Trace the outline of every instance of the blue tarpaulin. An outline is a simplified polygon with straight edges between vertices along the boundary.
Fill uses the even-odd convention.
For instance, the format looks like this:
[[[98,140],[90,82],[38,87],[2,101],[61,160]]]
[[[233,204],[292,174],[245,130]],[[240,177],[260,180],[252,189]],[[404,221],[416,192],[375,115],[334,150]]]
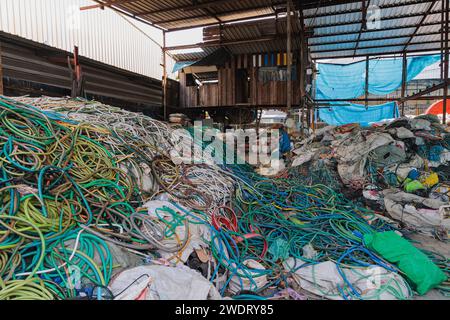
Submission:
[[[332,100],[333,99],[346,99],[351,100],[365,95],[366,75],[366,61],[363,61],[344,65],[340,64],[318,64],[319,74],[316,83],[316,99]],[[318,115],[320,119],[331,125],[341,125],[351,123],[359,123],[365,127],[371,122],[377,122],[386,119],[394,118],[399,116],[398,108],[395,102],[386,103],[381,105],[369,106],[354,104],[347,102],[333,102],[329,108],[319,108]],[[402,59],[378,59],[369,61],[368,93],[375,95],[386,95],[392,93],[400,87],[402,82]],[[429,56],[420,56],[407,58],[407,82],[413,79],[428,66],[439,61],[440,55],[431,55]]]
[[[396,102],[390,102],[383,104],[374,106],[370,106],[366,109],[365,105],[347,103],[346,101],[342,103],[337,103],[329,108],[325,107],[318,109],[320,119],[331,125],[342,125],[350,123],[358,123],[362,126],[369,126],[369,123],[373,122],[377,122],[381,120],[395,118],[399,117],[399,110]]]
[[[197,61],[179,61],[181,62],[176,62],[173,68],[172,73],[174,73],[180,70],[181,70],[186,67],[193,65]]]
[[[366,61],[343,65],[341,64],[328,64],[318,63],[319,74],[316,83],[316,99],[352,99],[357,98],[365,94],[366,70]],[[393,92],[401,86],[402,80],[402,59],[384,59],[380,60],[369,60],[369,82],[368,90],[370,94],[379,95],[385,95]],[[428,66],[439,61],[440,55],[432,55],[430,56],[420,56],[407,58],[407,82],[414,78]]]

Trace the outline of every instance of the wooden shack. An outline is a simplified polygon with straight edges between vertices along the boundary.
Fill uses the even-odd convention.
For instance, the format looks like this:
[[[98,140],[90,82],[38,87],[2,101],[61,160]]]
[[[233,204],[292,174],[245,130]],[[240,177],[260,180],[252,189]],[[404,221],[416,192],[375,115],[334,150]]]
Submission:
[[[257,54],[241,54],[233,55],[222,65],[216,65],[217,73],[208,72],[208,78],[203,77],[201,72],[196,73],[181,71],[179,76],[180,80],[180,108],[221,106],[226,107],[241,105],[256,106],[281,106],[287,104],[287,55],[283,51]],[[294,53],[292,69],[292,103],[296,105],[300,104],[300,71],[296,64],[297,58]],[[207,79],[203,81],[198,79]]]

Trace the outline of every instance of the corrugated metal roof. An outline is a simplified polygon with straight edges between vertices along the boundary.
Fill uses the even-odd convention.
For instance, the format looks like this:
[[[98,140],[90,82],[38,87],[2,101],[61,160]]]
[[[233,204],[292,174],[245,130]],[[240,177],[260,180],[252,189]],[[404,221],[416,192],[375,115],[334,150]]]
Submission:
[[[362,30],[362,8],[354,3],[330,6],[313,10],[305,10],[304,14],[312,16],[315,12],[322,15],[316,18],[311,17],[306,20],[306,24],[313,32],[313,36],[308,40],[313,58],[327,58],[335,56],[344,56],[373,55],[396,52],[405,50],[408,52],[438,50],[440,46],[440,1],[426,0],[397,0],[393,1],[381,0],[370,0],[369,5],[378,5],[380,19],[378,29]],[[344,50],[351,48],[354,50]]]
[[[277,21],[273,19],[263,19],[244,23],[225,25],[221,30],[215,27],[205,27],[204,32],[210,36],[217,33],[222,35],[221,42],[240,41],[250,39],[255,39],[255,41],[243,41],[243,43],[227,46],[230,53],[235,54],[249,54],[271,52],[286,52],[286,41],[285,37],[286,33],[287,22],[284,18]],[[212,46],[204,47],[202,52],[191,54],[178,54],[174,55],[175,59],[182,61],[186,61],[194,58],[199,59],[209,55],[211,52],[220,48],[219,44]],[[292,30],[294,34],[300,32],[299,24],[293,24]],[[298,47],[298,41],[293,41],[293,48],[295,51]],[[262,38],[267,38],[267,41],[261,42]]]
[[[310,45],[325,43],[335,42],[339,42],[352,41],[357,40],[358,35],[356,34],[350,34],[348,35],[326,36],[319,38],[312,38],[308,41]]]
[[[351,56],[389,53],[406,50],[411,52],[432,50],[440,48],[438,32],[440,21],[440,1],[434,0],[368,0],[364,3],[369,6],[368,17],[364,18],[362,1],[349,1],[339,4],[334,1],[322,1],[307,0],[296,2],[296,9],[303,11],[305,25],[312,33],[308,31],[308,44],[313,58],[320,58],[347,55]],[[262,22],[266,24],[274,23],[275,7],[285,12],[286,0],[198,0],[194,2],[187,0],[169,0],[165,1],[141,0],[133,1],[114,5],[115,9],[120,9],[165,29],[174,30],[182,28],[209,25],[217,26],[221,23],[224,27],[221,40],[231,53],[255,53],[285,50],[286,45],[283,37],[277,34],[277,39],[271,39],[257,23],[229,23],[237,20],[241,20],[251,17],[265,17],[269,15],[272,19]],[[378,25],[373,29],[372,14],[379,13],[380,20]],[[279,33],[285,37],[286,23],[277,26]],[[365,18],[369,23],[367,29],[363,29]],[[193,56],[177,56],[176,58],[193,58]],[[208,54],[207,50],[197,56],[204,56]],[[211,50],[221,46],[218,42],[216,47],[209,47]],[[242,44],[240,40],[249,40]],[[294,47],[298,44],[294,40]]]
[[[215,46],[217,47],[206,47],[202,49],[198,52],[180,53],[173,54],[174,59],[178,61],[195,61],[203,58],[220,48],[220,46]]]
[[[409,28],[393,30],[389,31],[389,35],[390,37],[399,36],[409,36],[414,32],[416,28],[414,26],[413,28]],[[382,38],[386,36],[386,31],[377,31],[373,32],[369,32],[363,33],[361,35],[361,40],[371,39],[378,38]]]
[[[318,27],[314,27],[314,35],[327,36],[325,35],[336,34],[343,34],[352,32],[353,33],[358,33],[361,28],[361,23],[354,23],[356,24],[338,26],[332,27],[321,27],[323,28]]]
[[[142,0],[115,4],[111,7],[130,13],[130,14],[165,29],[176,29],[188,27],[194,27],[209,24],[232,21],[238,19],[244,19],[250,17],[256,17],[269,14],[274,14],[273,7],[277,5],[285,5],[285,0],[239,0],[217,1],[213,5],[209,5],[210,1],[200,1],[194,4],[189,0],[169,0],[163,1]]]

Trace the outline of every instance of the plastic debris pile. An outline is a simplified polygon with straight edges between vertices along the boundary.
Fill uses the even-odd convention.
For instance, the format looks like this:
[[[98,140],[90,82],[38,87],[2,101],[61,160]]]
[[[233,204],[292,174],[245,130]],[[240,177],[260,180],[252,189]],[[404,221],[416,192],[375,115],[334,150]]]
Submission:
[[[402,118],[377,126],[363,129],[354,124],[338,127],[328,127],[318,130],[316,134],[305,140],[294,152],[297,156],[292,161],[291,175],[298,175],[317,181],[321,181],[346,194],[351,195],[354,200],[368,205],[380,212],[386,212],[388,216],[413,231],[419,231],[441,239],[447,239],[450,228],[449,207],[450,184],[449,180],[450,142],[450,134],[434,115],[426,115],[413,118]]]
[[[202,160],[199,164],[175,164],[170,154],[177,142],[190,143],[189,137],[163,123],[142,115],[84,100],[20,98],[21,103],[10,99],[0,98],[0,156],[1,168],[0,193],[3,204],[0,216],[0,299],[188,299],[302,299],[324,297],[330,299],[407,299],[435,288],[448,290],[448,260],[433,253],[420,251],[400,236],[390,220],[348,199],[327,184],[305,183],[301,175],[268,179],[257,174],[247,165],[218,166],[204,153],[195,155]],[[401,247],[402,251],[391,253],[378,244],[389,240],[392,248]],[[322,175],[322,179],[336,179],[331,175]]]

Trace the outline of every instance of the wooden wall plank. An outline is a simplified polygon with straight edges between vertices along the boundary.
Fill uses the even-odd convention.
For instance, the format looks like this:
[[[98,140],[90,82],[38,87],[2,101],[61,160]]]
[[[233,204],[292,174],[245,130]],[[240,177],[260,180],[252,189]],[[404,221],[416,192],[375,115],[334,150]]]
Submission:
[[[254,60],[258,64],[263,55],[239,55],[233,57],[222,67],[218,68],[218,84],[206,84],[202,86],[198,92],[192,87],[185,87],[186,78],[182,73],[180,76],[180,106],[185,107],[195,106],[198,104],[202,106],[232,106],[236,104],[237,98],[237,85],[241,86],[236,77],[238,68],[246,68],[250,79],[250,97],[248,101],[250,105],[286,105],[287,101],[287,81],[270,81],[265,84],[258,79],[258,71],[259,67],[253,67]],[[297,80],[292,82],[292,90],[293,104],[297,105],[300,103],[299,72],[300,67],[297,67]],[[285,57],[285,53],[274,53],[273,58],[271,52],[269,64],[281,62],[282,64]]]
[[[4,94],[3,85],[3,72],[2,55],[2,45],[0,42],[0,95],[2,95]]]

